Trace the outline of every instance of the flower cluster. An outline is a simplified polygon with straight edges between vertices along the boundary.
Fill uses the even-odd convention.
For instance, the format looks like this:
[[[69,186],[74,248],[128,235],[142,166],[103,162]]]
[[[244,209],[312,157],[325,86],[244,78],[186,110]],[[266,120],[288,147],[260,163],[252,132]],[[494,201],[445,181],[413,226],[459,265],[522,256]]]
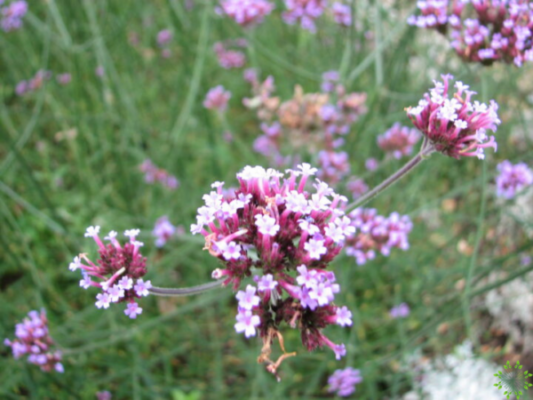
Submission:
[[[420,133],[414,129],[402,126],[398,123],[395,123],[392,127],[383,134],[378,136],[377,141],[378,146],[389,155],[397,159],[399,159],[412,153],[413,147],[420,138]]]
[[[57,82],[62,85],[67,85],[71,82],[72,78],[72,77],[70,73],[60,73],[62,74],[57,74],[56,77]]]
[[[231,92],[225,90],[221,84],[209,90],[203,103],[204,107],[208,109],[214,109],[222,112],[226,110],[228,102],[231,97]]]
[[[354,369],[350,367],[346,367],[348,368],[336,370],[328,379],[328,392],[336,392],[337,396],[345,397],[349,396],[355,392],[356,390],[355,386],[363,381],[360,371],[358,369]]]
[[[150,183],[159,182],[168,189],[172,190],[176,189],[179,185],[178,179],[174,176],[169,174],[166,170],[158,168],[154,165],[150,159],[146,159],[139,167],[140,171],[145,174],[145,182]]]
[[[514,165],[509,161],[505,160],[497,165],[497,167],[499,174],[496,178],[496,195],[508,199],[514,198],[515,194],[530,185],[533,185],[533,170],[528,167],[525,163],[521,162]]]
[[[177,227],[172,224],[169,220],[167,216],[161,216],[156,222],[152,234],[156,239],[154,244],[158,247],[164,246],[169,239],[174,236],[181,235],[184,233],[182,225]]]
[[[359,198],[369,190],[369,188],[365,181],[363,179],[355,177],[352,177],[346,184],[346,189],[351,193],[354,200]]]
[[[140,233],[138,229],[127,230],[123,233],[130,240],[122,246],[117,239],[117,232],[112,231],[103,239],[110,243],[104,244],[99,236],[100,226],[92,226],[86,229],[85,237],[93,238],[98,246],[99,259],[96,263],[92,262],[85,253],[76,256],[69,266],[70,271],[82,270],[83,278],[80,282],[80,287],[87,289],[92,286],[103,290],[96,297],[96,307],[107,309],[111,303],[127,302],[125,314],[133,319],[142,313],[142,308],[137,304],[136,299],[148,295],[152,286],[150,281],[145,282],[142,278],[146,273],[146,258],[142,256],[139,250],[144,244],[136,240],[136,236]],[[92,277],[98,278],[99,281],[93,281]]]
[[[273,90],[273,81],[270,76],[264,83],[260,84],[256,80],[252,82],[255,97],[251,99],[245,99],[244,104],[249,108],[256,109],[258,118],[262,120],[261,129],[264,133],[257,138],[254,144],[254,150],[270,158],[273,166],[280,166],[285,165],[292,166],[301,162],[298,156],[287,156],[282,153],[289,153],[284,147],[291,148],[290,153],[297,149],[303,148],[311,155],[317,155],[316,161],[319,166],[319,178],[332,184],[336,184],[351,172],[347,153],[338,149],[344,144],[344,136],[349,132],[352,125],[365,111],[366,93],[347,93],[343,85],[337,84],[338,74],[334,71],[329,71],[324,76],[323,88],[334,93],[314,93],[304,94],[300,86],[295,87],[293,98],[281,103],[279,98],[270,96]]]
[[[525,61],[533,61],[532,37],[533,31],[533,6],[530,1],[521,0],[491,1],[487,0],[457,1],[450,2],[446,0],[428,0],[417,2],[423,15],[417,16],[411,16],[408,21],[411,24],[423,28],[435,29],[444,34],[450,29],[451,44],[459,56],[467,61],[489,65],[496,61],[512,62],[519,67]],[[465,10],[467,3],[471,3],[471,10]],[[474,18],[467,18],[473,14]]]
[[[220,3],[221,9],[216,10],[221,14],[224,13],[240,25],[246,27],[258,25],[263,22],[265,16],[269,15],[274,8],[274,4],[266,0],[222,0]]]
[[[236,40],[227,41],[221,42],[216,42],[213,48],[218,60],[220,66],[226,69],[236,68],[240,68],[244,66],[246,62],[246,58],[245,54],[241,51],[231,49],[230,47],[242,48],[247,46],[247,41],[244,39],[238,39]]]
[[[15,332],[16,339],[12,341],[8,339],[3,340],[5,345],[11,347],[14,358],[17,359],[27,354],[27,362],[40,366],[42,371],[47,372],[54,370],[60,373],[64,373],[64,368],[60,361],[62,357],[60,351],[52,351],[53,341],[49,334],[48,325],[45,311],[43,308],[40,313],[36,311],[29,312],[27,317],[20,323],[16,325]]]
[[[5,32],[9,32],[18,29],[22,27],[22,19],[28,11],[28,6],[26,1],[22,0],[16,0],[7,5],[0,7],[0,26]],[[0,1],[1,5],[4,1]]]
[[[340,25],[348,27],[352,25],[352,20],[351,9],[349,5],[337,2],[332,5],[331,9],[335,22]]]
[[[435,81],[435,87],[426,94],[416,107],[409,107],[406,112],[414,125],[426,138],[434,149],[448,156],[456,158],[474,156],[484,160],[484,149],[491,146],[496,152],[497,146],[494,136],[488,137],[487,130],[496,131],[500,121],[497,114],[498,106],[494,100],[490,100],[490,105],[470,100],[476,93],[470,90],[468,86],[459,81],[454,84],[455,92],[449,97],[451,75],[442,75],[443,82]]]
[[[262,275],[254,277],[258,287],[247,285],[246,290],[237,292],[238,308],[236,331],[244,333],[246,337],[255,336],[258,329],[264,343],[261,360],[269,364],[269,370],[274,373],[279,363],[271,362],[268,357],[272,338],[277,336],[283,349],[279,327],[283,321],[300,330],[303,344],[309,351],[325,345],[333,349],[338,359],[345,354],[345,347],[332,342],[321,332],[328,324],[351,325],[351,312],[345,307],[339,307],[334,304],[334,295],[340,291],[333,272],[326,269],[328,265],[339,253],[346,238],[355,233],[355,229],[339,207],[347,199],[337,194],[325,183],[317,179],[314,184],[315,194],[304,190],[308,179],[318,171],[305,163],[298,166],[298,170],[287,170],[288,177],[275,170],[249,166],[237,175],[240,187],[230,196],[223,196],[223,183],[217,182],[212,185],[214,190],[202,197],[206,204],[198,209],[197,223],[191,226],[191,233],[205,236],[205,248],[222,262],[223,268],[214,270],[213,277],[219,279],[224,278],[224,285],[232,284],[235,290],[240,286],[243,279],[252,275],[252,268],[262,271]]]
[[[327,5],[327,0],[285,0],[286,11],[283,12],[282,17],[287,24],[293,25],[299,23],[301,27],[312,32],[316,32],[316,27],[315,20],[323,14]]]
[[[410,309],[408,305],[405,303],[401,303],[397,306],[392,307],[389,313],[392,318],[403,318],[407,317],[410,313]]]
[[[346,242],[346,255],[354,257],[358,265],[363,265],[369,260],[375,259],[376,251],[379,251],[382,255],[388,256],[392,248],[398,248],[404,250],[409,249],[408,235],[412,229],[412,222],[407,215],[402,216],[396,212],[391,213],[389,217],[378,215],[375,209],[358,208],[350,213],[351,225],[357,230],[356,234],[349,237]]]
[[[24,80],[19,82],[16,86],[15,91],[18,96],[22,96],[29,93],[33,92],[41,88],[46,81],[50,80],[53,74],[49,71],[39,70],[32,79],[28,80],[29,81]]]
[[[169,58],[171,55],[170,49],[167,47],[171,41],[173,36],[173,32],[169,29],[165,29],[158,32],[157,37],[157,42],[158,46],[162,49],[161,52],[161,56],[165,58]]]

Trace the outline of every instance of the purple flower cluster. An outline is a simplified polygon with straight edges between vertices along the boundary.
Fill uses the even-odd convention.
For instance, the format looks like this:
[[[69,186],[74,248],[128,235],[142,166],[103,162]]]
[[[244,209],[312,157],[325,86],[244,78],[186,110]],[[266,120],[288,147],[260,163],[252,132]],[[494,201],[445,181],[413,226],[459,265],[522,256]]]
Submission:
[[[150,159],[146,159],[139,167],[140,171],[145,174],[145,182],[150,183],[159,182],[168,189],[172,190],[176,189],[179,185],[179,180],[174,176],[169,174],[166,170],[158,168],[154,165]]]
[[[39,70],[32,79],[27,81],[23,80],[16,85],[15,91],[18,96],[22,96],[29,93],[33,92],[41,88],[46,81],[50,80],[53,74],[49,71]]]
[[[255,276],[256,286],[248,284],[245,290],[237,292],[238,308],[236,331],[244,333],[246,337],[256,336],[256,329],[269,348],[273,335],[279,337],[279,326],[284,321],[294,328],[300,329],[303,344],[309,351],[325,345],[331,348],[338,359],[345,354],[345,347],[332,342],[321,332],[328,324],[351,325],[351,313],[347,308],[334,305],[334,296],[340,289],[333,272],[326,269],[328,265],[340,252],[347,236],[355,234],[355,229],[339,207],[347,199],[337,194],[325,183],[317,179],[314,184],[315,192],[311,194],[304,189],[309,178],[318,171],[305,163],[298,166],[298,170],[287,170],[288,177],[275,170],[247,166],[238,174],[239,188],[230,196],[223,196],[223,182],[217,182],[212,185],[213,191],[203,196],[205,205],[198,209],[197,222],[191,226],[191,233],[205,236],[205,248],[222,262],[223,268],[214,270],[213,277],[217,279],[224,278],[224,285],[232,284],[234,289],[238,289],[243,279],[252,275],[252,268],[262,270],[262,276]],[[267,353],[262,353],[263,358],[274,372],[277,366],[269,362]]]
[[[99,236],[100,226],[91,226],[86,230],[85,237],[93,238],[99,249],[98,253],[100,257],[96,263],[92,262],[85,253],[76,256],[69,266],[70,271],[82,270],[83,278],[80,282],[80,287],[87,289],[92,286],[103,290],[96,297],[95,307],[107,309],[111,303],[128,302],[124,313],[133,320],[143,312],[135,300],[148,295],[152,286],[150,281],[145,282],[142,278],[146,273],[146,258],[142,256],[139,250],[144,244],[136,240],[136,236],[140,233],[138,229],[127,230],[123,233],[130,240],[122,246],[117,239],[117,232],[112,231],[103,239],[110,243],[104,244]],[[101,281],[93,281],[92,277],[97,277]]]
[[[445,35],[450,28],[451,44],[459,56],[468,61],[489,65],[496,61],[512,62],[519,67],[526,61],[533,61],[532,37],[533,31],[533,6],[530,1],[522,0],[464,0],[451,2],[447,0],[429,0],[417,2],[422,15],[418,16],[412,16],[407,20],[411,24],[423,28],[435,29]],[[471,6],[469,10],[466,6],[469,2]]]
[[[455,92],[449,97],[451,75],[442,75],[443,82],[434,81],[435,87],[426,94],[416,107],[409,107],[406,112],[414,125],[426,138],[436,150],[446,155],[457,159],[461,157],[474,156],[480,159],[485,159],[484,148],[491,147],[497,151],[497,144],[493,135],[488,137],[487,130],[496,131],[500,121],[497,114],[498,106],[494,100],[490,100],[490,106],[470,99],[477,93],[470,90],[468,86],[459,81],[454,84]]]
[[[349,396],[355,392],[356,390],[355,386],[363,381],[359,370],[348,367],[344,369],[336,370],[328,379],[328,392],[336,392],[337,396],[345,397]]]
[[[506,160],[497,165],[497,167],[499,174],[496,178],[496,193],[498,197],[509,199],[513,198],[517,193],[526,187],[533,184],[533,170],[528,167],[525,163],[521,162],[513,165],[510,161]]]
[[[40,366],[42,371],[47,372],[54,370],[60,373],[64,373],[64,368],[60,361],[62,357],[60,351],[52,351],[53,341],[49,334],[48,323],[44,308],[40,313],[36,311],[29,312],[27,317],[20,323],[16,325],[15,332],[16,339],[12,341],[8,339],[3,340],[5,345],[11,347],[14,358],[17,359],[27,354],[27,362]]]
[[[5,32],[9,32],[18,29],[22,27],[22,19],[28,11],[28,6],[26,1],[22,0],[16,0],[7,5],[0,7],[0,26]],[[0,3],[2,5],[3,0]]]
[[[398,123],[395,123],[392,127],[383,134],[378,136],[377,141],[378,146],[389,155],[397,159],[412,154],[414,144],[420,139],[421,135],[417,130],[402,126]]]
[[[158,46],[162,49],[161,52],[161,56],[164,58],[168,58],[171,56],[171,52],[168,46],[171,41],[173,37],[173,32],[169,29],[165,29],[158,32],[157,37],[157,42]]]
[[[396,212],[391,213],[389,217],[378,215],[375,209],[358,208],[350,213],[351,225],[357,230],[356,234],[350,236],[346,241],[346,254],[355,258],[358,265],[363,265],[369,260],[375,259],[376,251],[379,251],[382,255],[388,256],[392,248],[398,248],[404,250],[409,249],[408,235],[412,229],[412,222],[407,215],[402,216]]]
[[[312,32],[316,32],[316,27],[315,20],[323,14],[327,5],[327,0],[284,0],[286,9],[282,15],[283,20],[288,24],[292,25],[299,23],[301,27]]]
[[[366,93],[346,93],[344,86],[338,83],[338,72],[330,71],[324,74],[324,80],[322,87],[328,92],[332,91],[336,93],[314,93],[304,94],[300,86],[296,86],[293,98],[281,103],[277,97],[272,97],[273,85],[273,80],[270,76],[263,84],[259,84],[256,80],[252,82],[255,97],[251,99],[245,99],[244,104],[249,108],[256,109],[258,117],[262,120],[261,129],[264,133],[257,138],[254,144],[254,150],[268,157],[274,166],[286,165],[291,166],[297,164],[300,159],[296,156],[285,156],[283,145],[288,142],[288,147],[293,155],[296,148],[304,148],[312,155],[317,155],[316,161],[320,167],[318,177],[334,185],[350,173],[350,167],[347,153],[338,149],[344,144],[344,136],[349,132],[351,127],[365,111]]]
[[[408,305],[406,303],[402,303],[397,306],[392,307],[390,311],[390,316],[393,318],[403,318],[407,317],[410,313],[410,309]]]
[[[357,199],[359,198],[370,189],[364,180],[360,178],[353,177],[347,182],[346,187],[346,188],[352,195],[353,199]]]
[[[234,20],[235,22],[244,27],[248,27],[257,25],[263,22],[265,16],[269,15],[274,8],[274,4],[266,0],[222,0],[220,3],[221,9],[218,11],[225,14]]]
[[[226,69],[239,68],[243,67],[246,62],[246,57],[244,53],[240,51],[230,49],[230,46],[243,48],[242,47],[247,47],[247,43],[245,39],[231,40],[233,41],[216,42],[213,48],[217,56],[218,61],[220,66]]]
[[[331,11],[334,17],[335,22],[340,25],[348,27],[352,25],[352,20],[351,9],[349,5],[337,2],[336,2],[331,6]]]
[[[170,222],[167,216],[161,216],[156,222],[152,234],[156,239],[154,244],[158,247],[161,247],[165,245],[168,240],[174,236],[183,235],[184,233],[183,227],[181,226],[176,227]]]
[[[209,90],[203,103],[204,107],[208,109],[214,109],[222,112],[226,110],[228,102],[231,97],[231,92],[225,90],[221,84]]]

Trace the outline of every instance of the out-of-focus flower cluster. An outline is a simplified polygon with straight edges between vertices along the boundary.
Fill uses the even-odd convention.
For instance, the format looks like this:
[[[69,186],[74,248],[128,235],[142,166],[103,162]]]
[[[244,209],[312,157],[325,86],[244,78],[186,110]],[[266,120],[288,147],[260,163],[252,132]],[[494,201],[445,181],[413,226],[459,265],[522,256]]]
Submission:
[[[96,263],[90,260],[86,254],[77,255],[68,267],[72,271],[81,270],[83,278],[80,282],[80,287],[84,288],[95,287],[102,290],[96,297],[96,307],[107,309],[111,303],[127,302],[125,314],[133,319],[142,313],[142,308],[137,304],[136,299],[147,296],[152,285],[150,281],[145,281],[141,278],[147,273],[146,258],[139,252],[144,243],[136,240],[136,236],[140,233],[138,229],[126,230],[123,234],[130,239],[122,246],[117,239],[117,232],[112,231],[103,239],[110,243],[104,244],[99,236],[100,226],[91,226],[86,230],[85,237],[93,238],[98,247],[99,258]],[[94,282],[93,278],[99,279]]]
[[[326,0],[284,0],[286,9],[282,14],[283,21],[290,25],[299,24],[302,28],[314,33],[316,32],[316,20],[324,14],[328,13],[333,16],[335,22],[342,26],[350,26],[352,22],[351,11],[350,6],[340,2],[336,2],[332,4]]]
[[[228,102],[231,97],[231,92],[225,90],[222,85],[219,85],[210,89],[206,95],[205,99],[203,103],[204,107],[208,109],[218,110],[220,112],[226,111]]]
[[[274,89],[273,77],[268,77],[262,84],[254,74],[250,79],[254,96],[243,100],[244,106],[256,110],[258,118],[262,121],[261,126],[263,133],[254,143],[254,150],[268,157],[274,166],[294,166],[301,160],[296,156],[285,155],[303,149],[311,155],[317,155],[316,161],[319,167],[318,178],[335,185],[351,172],[347,153],[338,149],[344,144],[344,136],[349,132],[352,125],[365,111],[366,93],[347,93],[345,87],[338,83],[338,73],[331,71],[324,74],[324,80],[322,87],[327,93],[314,93],[304,94],[301,86],[296,86],[293,98],[281,103],[279,98],[271,96]]]
[[[244,290],[237,293],[238,309],[236,331],[244,333],[246,337],[255,336],[258,329],[264,344],[260,360],[266,363],[269,371],[274,373],[283,359],[290,355],[285,352],[276,363],[269,358],[271,340],[277,336],[284,352],[283,344],[279,329],[282,322],[300,330],[303,344],[310,351],[317,347],[328,346],[334,351],[337,359],[345,355],[345,347],[334,343],[322,333],[322,329],[331,324],[351,326],[351,312],[345,307],[334,305],[334,296],[340,289],[333,272],[327,269],[329,264],[340,252],[347,236],[354,233],[355,229],[339,207],[347,199],[337,194],[325,183],[317,179],[314,184],[315,191],[311,193],[305,190],[308,179],[318,171],[305,163],[298,166],[298,170],[287,170],[288,177],[273,169],[266,170],[261,167],[246,167],[238,174],[239,188],[228,196],[223,196],[223,182],[217,182],[212,185],[213,191],[203,196],[205,205],[198,209],[197,222],[191,226],[191,233],[205,236],[205,249],[220,260],[224,267],[213,272],[213,277],[219,279],[224,278],[224,285],[232,284],[235,290],[239,288],[243,279],[252,276],[252,269],[262,272],[254,278],[257,286],[250,284]]]
[[[161,49],[161,56],[165,58],[169,58],[171,55],[170,49],[168,47],[173,37],[173,32],[169,29],[166,29],[159,31],[157,35],[157,44]]]
[[[421,136],[417,130],[403,126],[396,122],[392,127],[383,134],[378,136],[377,141],[379,147],[389,155],[397,159],[399,159],[405,156],[412,154],[413,147],[420,138]]]
[[[391,249],[396,248],[406,250],[409,248],[408,235],[412,229],[412,222],[407,215],[402,216],[396,212],[391,213],[389,217],[378,215],[375,209],[358,208],[350,213],[351,225],[356,229],[357,233],[349,236],[346,241],[345,250],[347,255],[354,257],[358,265],[363,265],[369,260],[374,259],[377,251],[387,257],[390,253]]]
[[[263,22],[264,18],[271,13],[274,8],[274,4],[266,0],[222,0],[220,3],[220,8],[217,8],[217,13],[224,14],[231,18],[238,24],[244,27],[248,27],[257,25]]]
[[[458,1],[438,0],[417,1],[417,3],[422,15],[409,17],[408,22],[421,28],[435,29],[443,34],[449,33],[452,46],[460,57],[467,61],[478,62],[489,65],[496,61],[512,62],[519,67],[526,61],[533,61],[532,39],[533,27],[533,7],[530,1],[524,0],[462,0]]]
[[[356,391],[356,385],[362,382],[363,379],[359,370],[349,367],[343,369],[339,369],[334,372],[328,379],[328,391],[334,393],[342,397],[348,397]]]
[[[410,310],[409,306],[405,303],[400,303],[399,305],[392,307],[389,313],[392,318],[404,318],[410,315]]]
[[[533,184],[533,171],[525,163],[521,162],[513,165],[510,161],[506,160],[498,164],[497,168],[500,174],[496,178],[496,196],[510,199],[514,197],[516,193]]]
[[[474,399],[493,400],[501,400],[506,397],[494,385],[494,375],[498,370],[498,366],[482,358],[477,357],[473,354],[470,342],[466,342],[456,347],[454,353],[449,355],[430,360],[422,355],[411,356],[409,364],[406,368],[411,374],[415,373],[414,390],[404,395],[403,400],[420,400],[424,399],[439,400],[470,400]]]
[[[0,26],[5,32],[9,32],[21,28],[23,23],[22,19],[28,11],[28,6],[26,1],[22,0],[17,0],[4,5],[0,7]],[[0,5],[4,2],[0,1]]]
[[[232,40],[228,40],[221,42],[216,42],[213,48],[218,60],[220,66],[226,69],[239,68],[243,67],[246,62],[246,58],[245,54],[241,51],[233,49],[231,48],[244,48],[248,45],[246,39],[240,39]]]
[[[468,86],[459,81],[454,84],[455,92],[451,94],[450,83],[454,76],[449,75],[442,75],[443,82],[434,81],[435,87],[424,95],[424,99],[420,100],[418,106],[408,108],[407,113],[414,125],[426,138],[435,150],[454,158],[473,156],[483,159],[485,158],[484,149],[490,147],[497,151],[497,144],[493,135],[488,137],[487,130],[496,131],[500,121],[497,114],[498,106],[494,100],[490,100],[490,105],[470,100],[476,93],[470,90]]]
[[[169,174],[166,170],[156,167],[150,159],[146,159],[139,167],[140,171],[145,174],[145,182],[150,183],[159,182],[168,189],[172,190],[176,189],[179,185],[179,180],[174,176]]]
[[[22,96],[28,94],[37,90],[41,88],[46,81],[50,80],[52,74],[50,71],[38,70],[34,77],[29,80],[24,80],[19,82],[16,86],[15,91],[18,96]]]
[[[27,362],[40,366],[42,371],[47,372],[54,370],[60,373],[64,373],[64,368],[61,362],[62,357],[60,351],[53,351],[54,342],[50,336],[48,326],[45,310],[43,308],[41,312],[33,311],[29,312],[27,317],[20,323],[16,325],[15,330],[16,339],[12,341],[8,339],[3,340],[5,345],[11,347],[14,358],[17,359],[25,355],[27,356]]]
[[[169,220],[167,216],[161,216],[156,222],[152,234],[155,238],[155,243],[156,247],[163,247],[169,239],[175,236],[181,236],[185,233],[183,226],[174,226]]]

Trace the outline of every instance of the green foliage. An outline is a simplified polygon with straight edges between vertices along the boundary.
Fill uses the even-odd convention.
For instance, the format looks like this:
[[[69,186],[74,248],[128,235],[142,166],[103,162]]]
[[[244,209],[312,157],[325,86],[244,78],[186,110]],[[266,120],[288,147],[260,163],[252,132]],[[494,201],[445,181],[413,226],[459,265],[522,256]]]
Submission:
[[[531,144],[520,132],[528,132],[525,110],[530,109],[528,89],[521,86],[529,71],[500,65],[489,68],[461,64],[451,51],[443,52],[419,40],[436,32],[419,32],[405,24],[403,1],[390,8],[379,2],[355,1],[356,28],[345,30],[324,18],[315,36],[280,21],[281,6],[260,26],[248,32],[214,13],[214,2],[193,1],[189,10],[179,0],[121,2],[90,0],[61,2],[51,1],[32,2],[22,30],[0,35],[0,200],[0,338],[13,337],[14,326],[31,309],[47,308],[51,334],[64,353],[65,374],[44,374],[37,367],[12,358],[6,347],[0,351],[0,398],[5,399],[94,399],[96,391],[109,390],[115,399],[278,399],[323,398],[328,375],[346,365],[361,369],[364,382],[356,388],[359,399],[397,398],[411,387],[412,375],[400,367],[408,354],[420,347],[432,354],[446,352],[476,329],[479,315],[470,302],[507,280],[490,284],[484,280],[493,270],[507,271],[507,279],[518,279],[533,268],[519,266],[517,249],[531,248],[531,240],[515,233],[493,234],[507,210],[494,202],[491,185],[497,161],[531,159],[532,151],[514,145],[516,137]],[[374,173],[365,172],[364,161],[370,157],[383,158],[375,139],[396,121],[409,124],[403,108],[416,104],[437,74],[452,72],[487,99],[494,98],[501,104],[502,125],[498,133],[499,151],[483,163],[476,160],[454,160],[435,154],[421,167],[370,204],[384,214],[396,211],[409,214],[415,223],[409,252],[395,251],[387,258],[380,255],[361,268],[350,258],[342,255],[333,267],[343,288],[337,300],[353,310],[353,328],[328,327],[328,336],[347,345],[348,356],[339,363],[327,349],[307,353],[296,331],[284,331],[286,350],[299,353],[282,364],[280,384],[256,360],[262,346],[258,338],[247,340],[233,330],[236,305],[230,289],[184,299],[145,298],[140,318],[131,322],[119,307],[103,311],[94,308],[95,292],[78,288],[79,275],[68,270],[68,263],[80,252],[94,253],[94,245],[83,237],[86,226],[99,224],[103,231],[140,228],[150,266],[147,277],[157,286],[190,286],[207,282],[218,262],[202,250],[203,240],[187,235],[168,243],[161,251],[155,247],[149,234],[157,217],[165,214],[188,231],[202,196],[216,180],[235,185],[235,174],[247,164],[267,165],[267,161],[250,149],[259,132],[257,119],[240,102],[250,93],[240,71],[220,69],[211,48],[215,41],[246,36],[250,43],[248,66],[260,68],[262,76],[274,75],[278,95],[287,100],[297,83],[307,92],[318,91],[322,72],[338,68],[351,91],[366,91],[368,111],[346,138],[345,149],[351,156],[352,171],[374,186],[402,165],[393,159]],[[17,82],[31,78],[39,69],[72,73],[72,82],[64,87],[51,80],[39,90],[20,98],[13,93]],[[144,182],[138,166],[146,157],[179,178],[182,186],[174,192]],[[225,122],[201,106],[208,88],[220,84],[233,93]],[[167,27],[174,31],[170,59],[160,58],[155,40],[158,31]],[[408,319],[390,320],[387,310],[404,300],[412,310]],[[128,33],[136,32],[141,40],[137,47],[128,44]],[[222,135],[229,125],[236,140],[225,142]],[[107,71],[100,80],[93,72],[100,64]],[[468,292],[461,288],[468,279]],[[509,231],[516,232],[522,221]]]

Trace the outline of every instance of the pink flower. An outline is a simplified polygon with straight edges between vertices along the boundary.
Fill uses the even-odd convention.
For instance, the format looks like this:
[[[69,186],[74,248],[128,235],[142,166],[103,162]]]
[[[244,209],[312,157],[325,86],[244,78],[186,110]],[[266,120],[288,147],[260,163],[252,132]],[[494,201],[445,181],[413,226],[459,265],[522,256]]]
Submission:
[[[237,333],[244,333],[247,338],[251,337],[256,335],[256,327],[260,325],[260,317],[256,315],[253,315],[251,311],[244,309],[240,309],[236,317],[237,322],[235,325],[235,329]]]
[[[502,197],[508,199],[510,199],[514,197],[516,193],[533,184],[533,170],[528,167],[524,162],[513,165],[510,161],[506,160],[498,164],[497,168],[500,174],[496,178],[496,193],[498,197]]]
[[[222,12],[231,18],[237,23],[242,26],[248,27],[257,25],[263,22],[265,16],[269,15],[274,8],[274,4],[266,0],[222,0],[220,4]]]
[[[231,97],[231,93],[225,90],[223,86],[219,85],[209,90],[203,103],[204,107],[208,109],[213,109],[217,110],[221,112],[226,110],[228,101]]]

